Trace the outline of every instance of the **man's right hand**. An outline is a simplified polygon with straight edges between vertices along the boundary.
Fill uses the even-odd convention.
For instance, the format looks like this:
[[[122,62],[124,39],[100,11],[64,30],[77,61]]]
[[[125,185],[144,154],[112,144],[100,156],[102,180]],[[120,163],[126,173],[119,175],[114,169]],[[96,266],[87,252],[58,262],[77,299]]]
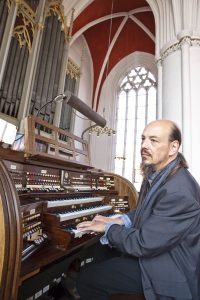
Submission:
[[[94,221],[101,222],[106,224],[109,223],[113,223],[117,224],[122,225],[124,224],[122,219],[119,217],[107,217],[100,215],[96,215],[93,220]]]

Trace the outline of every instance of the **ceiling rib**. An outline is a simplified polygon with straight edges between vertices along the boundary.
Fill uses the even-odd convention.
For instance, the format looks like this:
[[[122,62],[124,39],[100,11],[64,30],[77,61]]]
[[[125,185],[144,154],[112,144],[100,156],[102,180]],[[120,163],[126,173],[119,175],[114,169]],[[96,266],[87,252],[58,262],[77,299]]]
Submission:
[[[155,37],[147,27],[140,21],[135,17],[131,15],[130,18],[130,19],[138,25],[147,35],[151,38],[154,43],[155,41]]]
[[[111,42],[108,48],[108,50],[104,59],[104,61],[101,68],[97,84],[95,92],[94,101],[94,107],[95,107],[97,100],[100,87],[100,86],[102,79],[106,66],[107,63],[111,52],[117,39],[119,35],[126,23],[128,19],[128,16],[126,16],[122,21]]]
[[[148,7],[142,7],[140,8],[139,8],[132,10],[128,12],[120,12],[114,13],[113,12],[112,17],[111,14],[107,15],[90,22],[84,26],[74,34],[71,40],[71,44],[82,34],[87,30],[92,27],[100,23],[112,19],[110,18],[124,17],[126,16],[131,17],[132,15],[144,12],[148,12],[152,10]],[[143,29],[139,24],[140,22],[141,24],[143,23],[138,20],[138,24],[145,32],[149,35],[146,31],[146,29],[150,32],[148,29],[149,28]]]

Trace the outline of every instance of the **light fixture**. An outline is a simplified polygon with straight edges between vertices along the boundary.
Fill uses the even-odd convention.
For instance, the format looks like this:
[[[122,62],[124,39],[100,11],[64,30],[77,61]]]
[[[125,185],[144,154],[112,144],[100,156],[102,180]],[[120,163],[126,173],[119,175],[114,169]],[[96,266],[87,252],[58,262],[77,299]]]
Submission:
[[[117,132],[113,129],[107,126],[102,127],[97,125],[98,124],[95,124],[85,129],[82,133],[81,137],[83,140],[84,136],[84,135],[87,131],[89,134],[96,133],[97,137],[98,137],[103,134],[105,134],[109,136],[117,134],[115,133]]]
[[[14,143],[17,131],[17,129],[15,125],[6,121],[2,119],[0,119],[0,142],[11,145]]]
[[[95,125],[94,128],[92,125],[91,127],[88,131],[89,134],[96,133],[98,137],[103,134],[105,134],[109,136],[117,134],[116,133],[116,131],[111,128],[107,126],[103,127]]]
[[[90,120],[96,123],[95,125],[98,125],[104,127],[106,124],[106,120],[100,115],[92,109],[86,104],[71,92],[68,90],[64,92],[64,93],[57,96],[53,99],[45,103],[38,111],[36,116],[39,116],[41,110],[49,104],[53,102],[65,102],[73,108],[75,109],[85,116]]]
[[[82,133],[81,138],[83,139],[85,133],[88,132],[89,134],[96,133],[97,137],[98,137],[103,134],[110,136],[116,134],[116,130],[113,129],[107,126],[104,126],[107,124],[101,125],[103,124],[95,124],[85,129]],[[109,65],[110,50],[112,33],[113,14],[114,2],[114,0],[112,0],[111,4],[110,21],[109,32],[108,45],[106,57],[107,57],[107,61],[105,67],[106,68],[105,73],[105,82],[106,80],[108,75]],[[103,117],[105,113],[105,107],[103,110]]]
[[[83,139],[84,134],[88,131],[89,134],[96,133],[97,137],[98,137],[103,134],[107,135],[109,136],[114,135],[116,134],[116,130],[115,130],[110,127],[103,125],[105,126],[100,125],[99,127],[99,124],[95,124],[93,125],[92,125],[85,129],[82,133],[81,138]],[[103,119],[105,119],[105,106],[103,109]]]

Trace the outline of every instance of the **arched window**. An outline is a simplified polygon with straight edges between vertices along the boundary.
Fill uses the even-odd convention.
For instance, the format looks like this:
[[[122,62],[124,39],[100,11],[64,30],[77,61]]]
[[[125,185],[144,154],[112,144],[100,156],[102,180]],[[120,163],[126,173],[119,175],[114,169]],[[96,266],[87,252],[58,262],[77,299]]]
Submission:
[[[156,80],[153,74],[148,70],[143,67],[137,67],[128,73],[122,81],[119,90],[118,97],[117,120],[116,119],[117,128],[115,160],[115,171],[116,173],[125,177],[134,183],[135,187],[139,190],[141,184],[142,178],[140,174],[140,161],[141,163],[140,151],[141,135],[145,125],[151,121],[156,119]]]

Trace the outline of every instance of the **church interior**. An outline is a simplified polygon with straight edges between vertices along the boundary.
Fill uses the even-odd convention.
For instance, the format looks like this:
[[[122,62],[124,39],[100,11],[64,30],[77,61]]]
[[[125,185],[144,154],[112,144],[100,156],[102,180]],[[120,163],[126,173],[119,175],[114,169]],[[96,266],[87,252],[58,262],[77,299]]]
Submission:
[[[149,122],[159,119],[168,119],[176,122],[182,133],[182,145],[181,150],[188,162],[190,171],[200,184],[200,144],[198,140],[199,131],[200,43],[200,1],[189,0],[0,0],[0,224],[0,300],[54,300],[75,299],[65,290],[63,282],[68,270],[90,251],[98,236],[89,234],[81,234],[75,230],[75,224],[92,217],[97,213],[124,213],[136,206],[142,179],[140,172],[140,147],[142,130]],[[144,299],[142,295],[137,298],[123,298],[117,297],[111,299]]]

